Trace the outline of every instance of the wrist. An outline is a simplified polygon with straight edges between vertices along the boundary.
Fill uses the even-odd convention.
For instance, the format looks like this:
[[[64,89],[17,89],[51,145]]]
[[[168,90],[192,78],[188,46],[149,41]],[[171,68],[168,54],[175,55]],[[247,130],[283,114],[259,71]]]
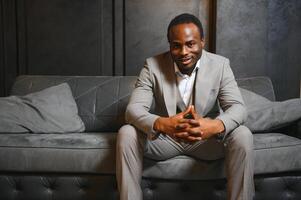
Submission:
[[[156,119],[154,123],[153,128],[155,132],[162,132],[161,123],[162,125],[162,120],[164,120],[163,117],[160,117]]]
[[[224,133],[225,129],[225,127],[222,121],[218,119],[215,119],[216,124],[215,128],[216,127],[215,133],[216,135]]]

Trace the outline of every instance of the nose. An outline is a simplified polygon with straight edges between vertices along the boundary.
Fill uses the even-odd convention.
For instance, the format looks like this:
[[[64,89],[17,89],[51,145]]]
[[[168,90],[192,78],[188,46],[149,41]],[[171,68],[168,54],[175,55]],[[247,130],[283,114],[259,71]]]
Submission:
[[[188,54],[188,50],[187,50],[186,46],[183,46],[181,49],[180,54],[183,55],[187,55]]]

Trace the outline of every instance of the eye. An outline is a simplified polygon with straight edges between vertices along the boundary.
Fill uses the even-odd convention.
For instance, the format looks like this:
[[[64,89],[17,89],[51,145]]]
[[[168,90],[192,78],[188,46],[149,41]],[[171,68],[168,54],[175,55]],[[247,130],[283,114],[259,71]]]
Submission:
[[[197,44],[193,41],[191,41],[187,43],[187,46],[190,48],[194,47],[195,44]]]
[[[173,49],[177,49],[181,47],[182,46],[178,43],[172,43],[172,47]]]

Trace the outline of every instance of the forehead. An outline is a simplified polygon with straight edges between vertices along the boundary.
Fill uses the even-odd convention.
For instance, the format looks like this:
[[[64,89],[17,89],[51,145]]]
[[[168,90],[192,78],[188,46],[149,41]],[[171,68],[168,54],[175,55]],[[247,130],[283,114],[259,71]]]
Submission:
[[[173,26],[170,30],[170,39],[173,40],[187,40],[196,39],[200,39],[200,33],[198,28],[195,24],[191,23],[183,23],[185,24],[180,24]]]

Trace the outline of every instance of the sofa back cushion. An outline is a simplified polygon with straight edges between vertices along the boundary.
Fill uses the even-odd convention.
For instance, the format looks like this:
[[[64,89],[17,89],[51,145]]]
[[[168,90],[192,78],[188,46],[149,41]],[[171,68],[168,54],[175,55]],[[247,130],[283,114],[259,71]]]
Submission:
[[[40,76],[24,75],[17,78],[11,90],[11,95],[23,95],[41,90],[45,88],[65,82],[70,86],[78,107],[79,114],[85,124],[86,130],[88,132],[100,131],[113,132],[117,131],[125,122],[124,119],[124,115],[127,104],[137,78],[136,76]],[[275,97],[271,80],[267,77],[253,77],[251,78],[243,78],[237,79],[238,86],[254,92],[274,102]]]
[[[271,81],[270,78],[262,76],[257,76],[259,77],[241,78],[237,79],[238,86],[247,90],[251,91],[264,97],[272,101],[275,101],[275,96],[273,86]]]
[[[45,88],[65,82],[69,84],[78,107],[79,115],[85,124],[86,132],[116,132],[124,123],[124,115],[128,100],[133,89],[137,77],[131,76],[54,76],[40,76],[24,75],[17,78],[11,90],[11,95],[24,95],[41,90]]]

